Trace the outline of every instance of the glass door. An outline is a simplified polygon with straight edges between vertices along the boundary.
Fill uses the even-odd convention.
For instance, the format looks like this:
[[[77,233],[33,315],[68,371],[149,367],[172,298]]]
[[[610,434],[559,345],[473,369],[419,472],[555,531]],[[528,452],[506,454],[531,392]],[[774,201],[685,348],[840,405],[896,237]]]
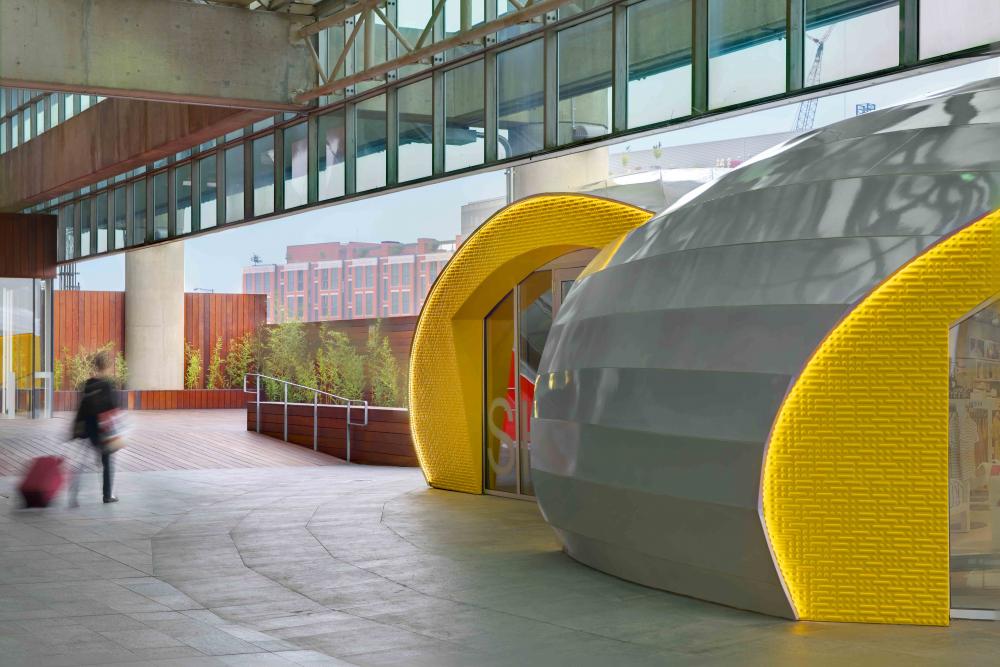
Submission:
[[[536,380],[543,350],[556,315],[575,279],[594,255],[594,251],[580,251],[566,256],[534,272],[514,287],[485,319],[484,490],[490,493],[520,497],[534,497],[531,475],[531,420]]]
[[[51,281],[0,278],[0,418],[50,416],[51,368],[51,337],[48,330],[51,325]]]
[[[1000,610],[1000,303],[994,302],[954,326],[950,331],[949,416],[949,436],[948,453],[951,604],[953,618],[998,619]]]

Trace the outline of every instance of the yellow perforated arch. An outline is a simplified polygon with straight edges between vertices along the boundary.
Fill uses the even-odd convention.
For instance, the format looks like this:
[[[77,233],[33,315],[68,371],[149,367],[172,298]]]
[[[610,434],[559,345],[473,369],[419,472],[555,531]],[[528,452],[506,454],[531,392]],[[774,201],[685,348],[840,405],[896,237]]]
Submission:
[[[544,264],[577,248],[600,248],[649,219],[650,211],[589,195],[560,195],[533,196],[508,206],[486,221],[458,250],[435,283],[424,304],[414,335],[409,370],[409,394],[411,426],[417,455],[428,483],[435,487],[473,493],[482,493],[483,455],[483,319],[515,284]]]
[[[798,614],[801,619],[946,625],[949,619],[948,455],[948,343],[950,326],[1000,291],[1000,214],[997,210],[921,254],[875,289],[828,335],[789,392],[774,425],[766,457],[763,491],[763,514],[777,562]]]

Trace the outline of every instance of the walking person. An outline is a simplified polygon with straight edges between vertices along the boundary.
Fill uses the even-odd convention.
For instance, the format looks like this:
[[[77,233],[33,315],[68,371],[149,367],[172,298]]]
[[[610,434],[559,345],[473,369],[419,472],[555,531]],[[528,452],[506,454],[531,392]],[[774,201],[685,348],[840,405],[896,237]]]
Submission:
[[[74,426],[74,433],[80,437],[87,439],[97,452],[102,467],[103,477],[103,503],[113,503],[119,500],[112,494],[113,475],[112,455],[117,449],[115,442],[118,437],[116,421],[117,408],[114,397],[114,385],[108,376],[110,372],[111,364],[106,352],[100,350],[93,359],[94,375],[85,382]]]

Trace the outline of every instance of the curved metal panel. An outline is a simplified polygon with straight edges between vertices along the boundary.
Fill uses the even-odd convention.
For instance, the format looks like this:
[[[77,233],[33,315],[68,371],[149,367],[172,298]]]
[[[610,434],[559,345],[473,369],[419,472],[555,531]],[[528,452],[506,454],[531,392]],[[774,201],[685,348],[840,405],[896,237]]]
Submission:
[[[759,509],[763,455],[789,383],[855,306],[888,278],[909,272],[909,263],[977,217],[1000,206],[1000,78],[845,121],[787,141],[687,197],[630,234],[574,287],[554,324],[540,366],[532,456],[535,489],[543,512],[575,558],[618,576],[723,603],[791,617],[800,604],[810,618],[830,617],[831,605],[807,606],[803,599],[841,599],[814,577],[787,596],[771,552]],[[822,493],[822,478],[838,468],[821,447],[810,454],[814,465],[808,493]],[[814,433],[837,439],[838,421],[803,420]],[[895,574],[896,601],[905,599],[920,582]],[[781,486],[771,503],[795,505],[795,492]],[[904,363],[909,348],[882,350],[883,359]],[[799,512],[808,520],[818,520],[827,509],[820,503]],[[938,616],[886,612],[880,618],[925,619]],[[863,618],[858,597],[851,601],[859,607],[837,618]],[[793,536],[805,530],[791,519],[784,524]],[[783,541],[795,558],[810,558]],[[841,526],[850,516],[828,515]],[[906,449],[878,455],[905,457]],[[812,437],[800,432],[786,442]],[[780,473],[773,479],[792,484]]]

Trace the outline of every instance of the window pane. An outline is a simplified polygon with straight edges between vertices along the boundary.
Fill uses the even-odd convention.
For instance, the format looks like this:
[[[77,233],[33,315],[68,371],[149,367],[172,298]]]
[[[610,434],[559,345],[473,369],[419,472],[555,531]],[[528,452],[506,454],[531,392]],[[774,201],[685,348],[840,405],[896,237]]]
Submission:
[[[558,33],[558,143],[563,144],[604,135],[610,131],[612,95],[612,26],[610,16],[604,16],[594,20]]]
[[[175,234],[189,234],[192,230],[192,196],[191,167],[189,163],[177,168],[174,173],[175,177],[176,219]]]
[[[896,66],[899,55],[898,40],[886,38],[897,33],[899,24],[899,3],[882,0],[868,0],[864,2],[854,2],[848,11],[823,0],[806,0],[805,77],[805,87]]]
[[[153,180],[153,226],[154,240],[167,238],[168,234],[168,219],[169,211],[168,188],[168,172],[161,172],[154,175]]]
[[[318,143],[319,200],[323,200],[343,196],[345,192],[344,160],[345,156],[345,149],[344,145],[345,135],[344,110],[340,109],[320,117],[318,123]]]
[[[284,197],[284,208],[289,209],[306,204],[308,200],[307,170],[308,166],[307,126],[304,122],[284,130],[284,163],[283,167]]]
[[[108,248],[109,207],[108,206],[108,195],[106,192],[97,196],[96,201],[96,205],[97,253],[106,252]]]
[[[266,215],[274,211],[274,137],[272,133],[252,141],[253,187],[253,216]]]
[[[428,78],[399,89],[397,94],[399,139],[398,180],[402,182],[432,175],[432,81]]]
[[[728,0],[709,0],[709,107],[716,108],[780,93],[785,90],[786,45],[785,0],[758,0],[752,3],[739,3]]]
[[[636,127],[689,115],[691,111],[691,0],[649,0],[628,8],[628,127]]]
[[[243,145],[237,145],[225,151],[225,173],[226,223],[244,219],[244,150]]]
[[[54,93],[49,96],[49,112],[50,116],[49,121],[49,126],[53,127],[59,123],[59,110],[62,97],[59,93]]]
[[[460,67],[447,71],[445,75],[445,102],[446,124],[445,169],[449,171],[483,163],[485,142],[483,133],[485,124],[484,101],[484,64],[481,59]]]
[[[126,243],[127,213],[128,215],[127,205],[126,190],[123,186],[114,190],[114,205],[113,210],[114,224],[113,228],[114,240],[114,249],[120,249],[125,247]]]
[[[130,241],[132,245],[137,245],[143,243],[146,237],[147,209],[146,182],[143,180],[133,184],[133,209],[132,232]]]
[[[386,182],[386,141],[387,137],[386,118],[386,99],[384,94],[356,104],[356,148],[357,152],[356,185],[357,192],[385,186]]]
[[[920,58],[927,58],[951,52],[986,44],[1000,40],[1000,4],[995,0],[962,0],[958,3],[954,0],[921,0],[919,9],[920,31],[919,37],[920,49]]]
[[[91,236],[92,208],[93,200],[87,199],[81,202],[80,209],[80,251],[78,256],[85,257],[91,255]]]
[[[19,115],[11,116],[11,149],[16,148],[21,143],[20,139],[19,124]]]
[[[497,154],[501,158],[515,156],[543,149],[544,92],[543,47],[542,39],[497,54],[498,140]]]
[[[200,229],[215,227],[217,223],[217,160],[216,155],[199,160],[199,191],[200,213]]]
[[[60,209],[59,220],[60,232],[62,240],[62,255],[58,258],[62,260],[74,258],[75,248],[75,240],[74,219],[75,207],[72,203]]]

